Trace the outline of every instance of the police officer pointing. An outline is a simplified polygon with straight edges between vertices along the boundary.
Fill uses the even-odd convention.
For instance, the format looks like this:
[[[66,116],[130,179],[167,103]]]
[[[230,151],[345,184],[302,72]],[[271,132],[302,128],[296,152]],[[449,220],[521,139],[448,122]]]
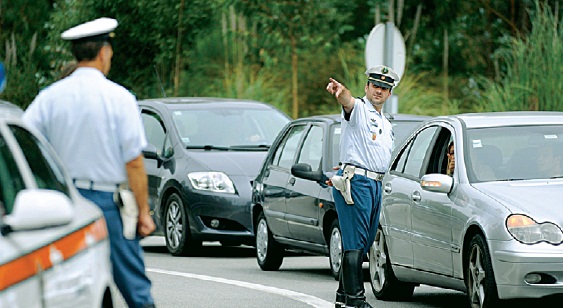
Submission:
[[[346,87],[332,77],[326,88],[329,93],[335,96],[342,107],[342,130],[340,144],[340,156],[341,168],[329,183],[333,185],[333,193],[340,224],[344,254],[338,288],[336,294],[335,307],[373,307],[366,301],[362,270],[363,259],[373,243],[378,225],[381,200],[381,180],[389,165],[393,146],[393,134],[391,124],[382,113],[382,107],[391,94],[391,90],[400,78],[391,68],[384,66],[376,66],[365,71],[368,78],[365,88],[365,96],[361,98],[354,98]]]
[[[41,91],[24,113],[23,120],[45,136],[65,164],[68,171],[80,193],[100,207],[104,214],[109,232],[114,280],[129,307],[154,307],[154,301],[150,293],[151,283],[146,275],[140,239],[152,233],[156,228],[149,211],[147,185],[147,177],[144,167],[142,150],[147,144],[136,99],[127,89],[105,78],[110,69],[113,52],[111,41],[118,22],[110,18],[101,18],[74,27],[62,33],[62,38],[71,41],[73,54],[78,62],[76,71]],[[122,221],[119,211],[113,197],[118,185],[126,182],[133,192],[138,206],[137,238],[127,239],[123,236]]]

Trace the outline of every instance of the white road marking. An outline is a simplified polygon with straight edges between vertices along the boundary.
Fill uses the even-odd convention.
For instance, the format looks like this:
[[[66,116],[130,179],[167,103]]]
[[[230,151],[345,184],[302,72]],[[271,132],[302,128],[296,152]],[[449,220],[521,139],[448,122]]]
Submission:
[[[151,268],[147,268],[146,271],[150,272],[196,279],[221,283],[237,286],[269,293],[279,295],[302,302],[316,308],[330,308],[334,307],[334,304],[313,296],[289,290],[283,289],[257,284],[241,281],[233,280],[222,278],[195,274],[172,271]]]

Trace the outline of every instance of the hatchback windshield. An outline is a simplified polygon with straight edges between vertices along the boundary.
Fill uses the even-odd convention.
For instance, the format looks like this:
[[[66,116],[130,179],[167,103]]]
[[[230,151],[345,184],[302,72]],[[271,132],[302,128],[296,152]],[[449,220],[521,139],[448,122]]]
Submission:
[[[279,111],[274,109],[216,109],[202,110],[204,109],[177,110],[173,111],[173,119],[175,124],[186,147],[211,146],[221,147],[244,146],[250,145],[251,146],[263,145],[270,146],[281,129],[289,122],[289,118]]]
[[[563,125],[558,125],[530,126],[503,127],[468,130],[465,148],[468,149],[465,154],[467,164],[469,181],[473,182],[538,179],[546,179],[563,177],[562,165],[563,145]]]

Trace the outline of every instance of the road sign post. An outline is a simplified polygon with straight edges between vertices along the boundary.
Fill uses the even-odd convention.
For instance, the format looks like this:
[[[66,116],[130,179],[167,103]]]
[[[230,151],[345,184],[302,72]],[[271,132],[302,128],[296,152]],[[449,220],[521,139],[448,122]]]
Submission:
[[[405,67],[406,49],[404,40],[399,30],[394,24],[393,22],[386,22],[388,23],[376,25],[371,31],[366,42],[365,58],[366,62],[366,70],[374,66],[383,64],[393,68],[401,80]],[[398,97],[393,94],[385,104],[383,112],[398,113]]]

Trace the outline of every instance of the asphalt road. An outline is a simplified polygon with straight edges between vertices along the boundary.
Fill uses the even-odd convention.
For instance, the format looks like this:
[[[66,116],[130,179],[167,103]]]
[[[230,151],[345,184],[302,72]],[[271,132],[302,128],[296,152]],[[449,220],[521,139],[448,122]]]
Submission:
[[[143,240],[147,272],[153,283],[153,294],[158,308],[195,307],[228,307],[239,308],[266,307],[270,308],[285,307],[314,307],[323,308],[334,307],[333,301],[337,283],[330,274],[328,258],[294,253],[285,258],[280,270],[269,272],[262,271],[257,265],[253,247],[223,247],[216,243],[205,244],[200,253],[192,257],[173,257],[168,253],[162,237],[150,237]],[[373,307],[405,308],[420,307],[449,307],[462,308],[469,307],[465,293],[427,286],[416,287],[412,300],[405,302],[386,302],[377,300],[371,290],[370,284],[367,280],[365,284],[367,300]],[[508,301],[503,306],[512,308],[536,306],[547,307],[561,307],[562,303],[552,303],[548,301],[520,301]],[[127,307],[118,293],[114,289],[114,299],[116,307]],[[367,262],[365,266],[367,272]]]

